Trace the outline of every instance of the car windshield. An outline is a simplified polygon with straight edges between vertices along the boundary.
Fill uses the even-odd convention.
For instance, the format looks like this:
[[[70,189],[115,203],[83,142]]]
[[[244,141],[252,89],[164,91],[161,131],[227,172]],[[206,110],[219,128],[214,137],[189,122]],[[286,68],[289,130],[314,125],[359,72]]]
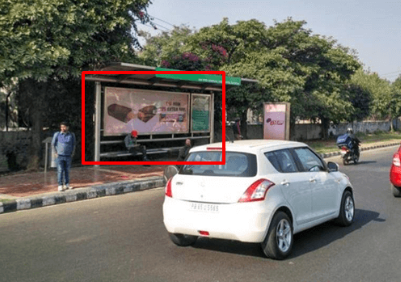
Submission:
[[[226,152],[226,165],[187,165],[183,166],[179,173],[184,174],[215,176],[240,177],[251,177],[255,176],[257,172],[257,168],[256,155],[251,154],[247,153],[233,152]],[[211,152],[209,151],[192,152],[185,161],[189,162],[194,161],[198,162],[201,161],[207,162],[214,161],[214,162],[222,160],[222,152],[220,151],[216,152],[216,151]]]

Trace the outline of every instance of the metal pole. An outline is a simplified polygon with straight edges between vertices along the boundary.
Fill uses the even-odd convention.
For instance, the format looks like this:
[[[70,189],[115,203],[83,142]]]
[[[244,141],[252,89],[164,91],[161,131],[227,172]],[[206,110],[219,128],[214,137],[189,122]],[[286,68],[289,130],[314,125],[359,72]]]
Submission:
[[[213,143],[214,141],[214,92],[211,92],[211,118],[210,139],[210,143]],[[224,140],[221,141],[224,142]]]
[[[101,84],[100,82],[96,82],[95,89],[95,149],[94,147],[95,152],[94,157],[94,161],[100,161],[100,143],[101,115]]]
[[[46,142],[45,145],[45,151],[46,149],[45,154],[45,168],[44,172],[46,173],[47,172],[48,162],[48,142]]]
[[[9,98],[11,94],[11,92],[9,92],[6,97],[6,107],[5,111],[6,111],[5,115],[6,123],[6,132],[8,132],[9,128],[8,124],[9,122]]]

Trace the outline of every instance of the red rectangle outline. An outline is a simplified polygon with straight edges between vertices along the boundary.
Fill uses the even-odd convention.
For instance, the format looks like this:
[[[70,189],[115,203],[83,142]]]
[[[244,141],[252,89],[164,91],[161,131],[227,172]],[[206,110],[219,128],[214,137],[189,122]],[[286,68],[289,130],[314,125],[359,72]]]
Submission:
[[[226,76],[225,71],[82,71],[81,76],[81,96],[82,100],[81,105],[81,136],[82,140],[81,153],[82,165],[225,165],[226,161],[226,141],[226,126],[225,122],[226,96]],[[181,161],[177,162],[159,161],[154,162],[152,161],[145,162],[141,161],[86,161],[85,156],[85,75],[88,74],[157,74],[155,73],[162,74],[207,74],[222,75],[222,148],[222,161],[218,162],[189,162]]]

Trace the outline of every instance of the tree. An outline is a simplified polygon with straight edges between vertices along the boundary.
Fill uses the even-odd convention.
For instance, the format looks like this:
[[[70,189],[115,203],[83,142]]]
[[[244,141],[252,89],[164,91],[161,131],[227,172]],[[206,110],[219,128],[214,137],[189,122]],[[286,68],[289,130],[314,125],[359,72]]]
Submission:
[[[34,169],[38,168],[44,114],[48,108],[54,106],[46,104],[49,89],[54,89],[54,85],[64,79],[77,78],[83,70],[99,68],[104,63],[110,61],[132,61],[135,55],[132,47],[139,46],[136,22],[146,23],[150,20],[146,10],[151,0],[133,0],[97,1],[84,0],[80,1],[64,0],[16,0],[14,1],[0,1],[0,80],[4,86],[11,83],[14,78],[18,79],[23,99],[30,105],[29,109],[33,132],[31,148],[30,167]],[[60,97],[60,99],[70,99],[68,97]]]
[[[352,113],[348,116],[347,120],[350,122],[357,121],[361,121],[370,115],[370,111],[372,100],[372,96],[370,92],[358,85],[350,83],[351,84],[345,85],[344,91],[348,92],[349,99],[352,104],[353,109]]]
[[[292,123],[294,123],[296,117],[307,119],[321,119],[324,129],[327,129],[329,121],[339,121],[352,111],[352,105],[343,89],[344,84],[360,66],[354,55],[347,49],[337,44],[335,40],[317,35],[313,35],[311,30],[303,28],[306,22],[289,19],[281,23],[276,22],[274,26],[266,28],[264,24],[255,20],[239,22],[231,27],[225,19],[218,25],[202,29],[188,40],[188,44],[192,44],[196,54],[202,54],[200,47],[204,50],[204,42],[223,47],[227,54],[227,59],[213,64],[214,67],[225,71],[230,75],[257,79],[261,87],[260,95],[254,95],[255,99],[252,104],[260,104],[264,101],[282,101],[291,103]],[[236,96],[232,96],[227,105],[236,104]],[[238,96],[240,102],[242,98]]]
[[[186,41],[189,36],[194,33],[194,30],[185,25],[172,28],[174,29],[170,32],[162,32],[160,35],[152,36],[148,33],[143,31],[139,31],[139,35],[143,36],[145,39],[145,44],[140,52],[139,51],[138,57],[142,64],[152,66],[159,66],[170,67],[165,64],[174,57],[176,56],[180,57],[183,52],[179,51]]]
[[[289,19],[270,27],[257,20],[240,21],[230,26],[228,19],[223,19],[219,24],[203,28],[196,32],[180,37],[179,44],[174,43],[174,48],[157,47],[162,51],[160,60],[175,66],[177,61],[182,60],[181,54],[189,53],[197,56],[199,61],[208,62],[207,66],[201,63],[198,67],[226,71],[228,75],[257,79],[259,83],[257,87],[246,86],[227,91],[227,106],[236,109],[241,116],[246,116],[247,107],[261,108],[263,102],[272,101],[282,101],[291,103],[291,120],[293,125],[296,118],[320,120],[326,129],[330,121],[337,122],[348,117],[353,111],[353,105],[349,100],[349,93],[344,86],[360,65],[352,51],[338,44],[335,40],[318,35],[314,35],[311,30],[304,28],[306,22]]]
[[[399,118],[397,117],[401,116],[401,76],[399,76],[391,85],[392,91],[392,95],[390,103],[390,109],[392,116],[392,118]]]

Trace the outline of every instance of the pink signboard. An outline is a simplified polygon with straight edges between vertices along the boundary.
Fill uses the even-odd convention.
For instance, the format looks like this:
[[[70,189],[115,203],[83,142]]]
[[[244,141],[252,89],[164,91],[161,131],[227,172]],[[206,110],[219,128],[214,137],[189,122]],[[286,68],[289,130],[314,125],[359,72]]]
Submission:
[[[264,139],[285,140],[289,140],[289,111],[290,107],[289,103],[264,103]]]

